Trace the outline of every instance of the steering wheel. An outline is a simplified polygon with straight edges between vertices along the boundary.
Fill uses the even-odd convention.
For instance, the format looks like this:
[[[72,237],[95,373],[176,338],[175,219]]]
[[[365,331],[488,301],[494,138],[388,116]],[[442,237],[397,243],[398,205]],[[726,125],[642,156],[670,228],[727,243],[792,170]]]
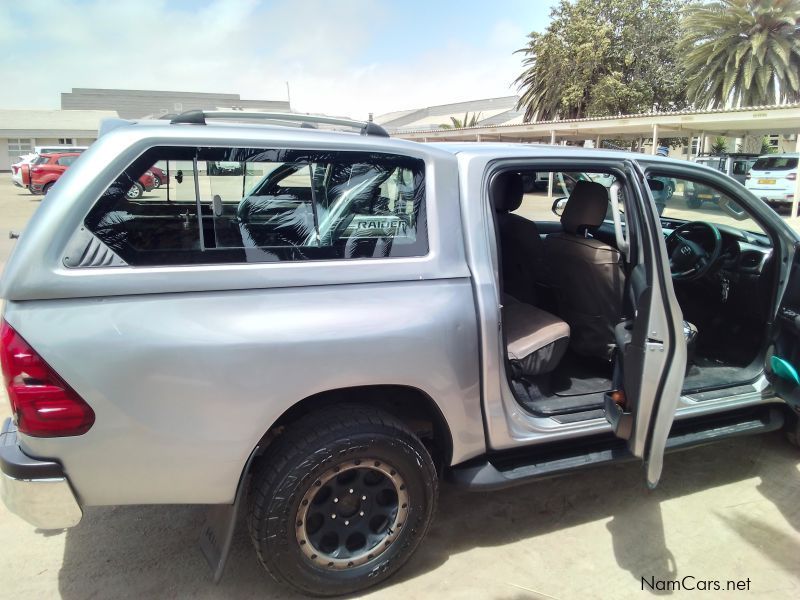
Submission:
[[[716,263],[720,257],[722,246],[721,234],[716,226],[710,223],[698,221],[684,223],[677,228],[665,239],[671,273],[673,280],[688,281],[699,279],[707,274]],[[708,239],[713,240],[713,248],[710,252],[700,244],[686,238],[685,234],[702,231]]]

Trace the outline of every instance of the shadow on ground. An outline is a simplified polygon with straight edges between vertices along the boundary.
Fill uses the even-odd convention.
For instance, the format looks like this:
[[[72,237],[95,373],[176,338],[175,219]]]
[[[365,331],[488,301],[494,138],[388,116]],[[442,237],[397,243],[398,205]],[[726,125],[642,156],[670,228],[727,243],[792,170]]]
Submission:
[[[661,485],[654,491],[647,491],[641,466],[632,463],[589,470],[500,492],[472,493],[446,486],[442,487],[438,515],[426,539],[410,562],[385,585],[386,591],[402,582],[434,570],[453,556],[475,547],[496,547],[593,521],[610,519],[607,524],[617,565],[637,581],[645,571],[661,579],[673,579],[678,575],[673,554],[667,546],[661,510],[661,502],[753,477],[762,479],[757,491],[776,506],[795,530],[800,531],[797,472],[800,453],[777,434],[732,440],[668,456]],[[210,573],[195,541],[205,513],[202,507],[126,507],[89,509],[81,525],[67,532],[63,563],[59,576],[59,590],[64,599],[126,595],[140,597],[246,598],[251,597],[289,598],[293,594],[273,583],[259,565],[242,523],[238,527],[225,577],[217,587],[211,583]],[[762,545],[770,536],[781,535],[746,519],[726,522],[746,543]],[[800,546],[796,538],[783,540],[781,553],[770,556],[767,543],[764,550],[777,567],[794,569]],[[698,507],[711,515],[715,506]]]

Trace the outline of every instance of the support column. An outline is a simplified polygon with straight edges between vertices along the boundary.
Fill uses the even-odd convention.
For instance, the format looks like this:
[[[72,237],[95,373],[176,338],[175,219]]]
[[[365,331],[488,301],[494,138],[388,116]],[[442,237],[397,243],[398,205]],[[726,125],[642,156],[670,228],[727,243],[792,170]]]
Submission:
[[[652,133],[653,137],[653,141],[651,149],[651,155],[656,155],[658,148],[658,143],[659,127],[657,123],[653,125]]]
[[[602,140],[600,135],[596,136],[595,144],[595,148],[599,149],[601,146]]]
[[[480,134],[476,134],[476,142],[481,142],[481,136]]]
[[[706,134],[705,131],[702,131],[699,137],[697,147],[696,153],[696,157],[701,155],[702,154],[705,141]]]
[[[550,171],[548,177],[548,199],[552,200],[553,196],[553,173],[554,172]],[[555,130],[551,130],[550,145],[555,145],[556,138],[556,134]]]
[[[792,204],[792,216],[797,218],[798,214],[798,205],[800,202],[800,176],[795,178],[794,194]],[[800,131],[797,135],[796,148],[796,152],[800,152]],[[798,171],[800,172],[800,168]]]

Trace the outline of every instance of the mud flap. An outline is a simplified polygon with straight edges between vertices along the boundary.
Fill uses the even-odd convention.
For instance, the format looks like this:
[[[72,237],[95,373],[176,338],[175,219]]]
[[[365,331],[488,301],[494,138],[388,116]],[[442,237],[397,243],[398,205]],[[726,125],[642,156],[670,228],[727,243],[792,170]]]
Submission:
[[[208,509],[198,542],[201,550],[207,561],[213,575],[213,581],[216,585],[221,581],[231,546],[239,513],[240,508],[243,503],[247,487],[247,478],[249,474],[251,464],[260,449],[256,448],[251,454],[244,468],[233,504],[213,505]]]

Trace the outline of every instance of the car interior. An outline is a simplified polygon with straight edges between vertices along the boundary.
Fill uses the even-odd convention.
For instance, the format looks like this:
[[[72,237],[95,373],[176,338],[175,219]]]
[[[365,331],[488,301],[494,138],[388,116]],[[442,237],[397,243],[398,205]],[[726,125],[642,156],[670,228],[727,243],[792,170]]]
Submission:
[[[494,209],[499,258],[503,333],[506,345],[508,382],[518,402],[531,414],[565,423],[601,417],[605,393],[612,391],[618,349],[633,316],[630,301],[626,301],[628,265],[619,247],[611,214],[609,186],[614,177],[608,174],[573,174],[565,186],[565,178],[554,176],[553,203],[544,192],[536,196],[525,181],[536,173],[532,170],[499,172],[490,182],[490,197]],[[750,385],[763,370],[767,322],[775,287],[771,239],[761,231],[751,231],[728,224],[745,213],[726,206],[704,206],[702,210],[711,216],[687,211],[692,181],[670,180],[671,194],[661,218],[676,296],[683,312],[688,358],[683,394],[702,401],[731,393],[731,387]],[[650,185],[655,197],[664,186],[663,176]]]

